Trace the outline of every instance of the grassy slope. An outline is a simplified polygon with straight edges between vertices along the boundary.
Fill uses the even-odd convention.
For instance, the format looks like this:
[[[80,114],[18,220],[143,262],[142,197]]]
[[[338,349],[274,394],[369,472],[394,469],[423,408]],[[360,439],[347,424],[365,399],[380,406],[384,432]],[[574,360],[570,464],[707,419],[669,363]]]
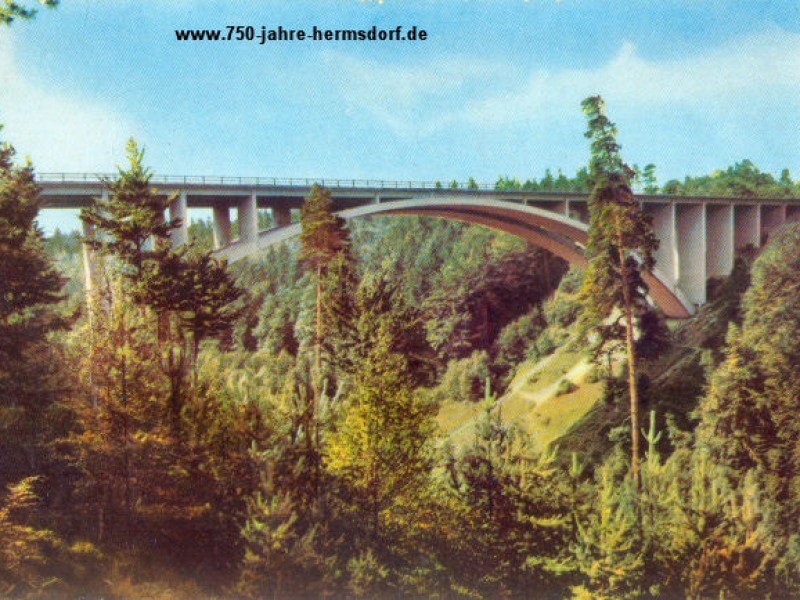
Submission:
[[[538,363],[525,362],[519,366],[506,394],[499,399],[497,405],[506,421],[516,423],[532,435],[538,449],[557,441],[563,457],[574,451],[593,460],[599,460],[610,446],[608,434],[611,429],[624,423],[627,416],[627,398],[621,399],[615,407],[600,402],[603,384],[586,382],[590,366],[585,355],[570,348],[568,343]],[[679,428],[688,429],[693,428],[692,413],[705,387],[704,353],[714,362],[719,362],[729,322],[738,320],[740,299],[749,282],[749,259],[738,263],[733,275],[716,286],[712,293],[712,300],[691,320],[672,323],[674,344],[658,361],[645,366],[643,370],[646,380],[643,384],[643,413],[655,408],[662,428],[665,415],[670,414]],[[482,411],[480,403],[451,402],[443,404],[438,416],[439,425],[458,448],[471,442],[476,418]],[[577,385],[577,389],[565,395],[557,395],[558,383],[565,377]]]
[[[537,363],[525,362],[519,366],[507,392],[497,401],[496,410],[500,410],[506,422],[515,423],[532,435],[538,448],[542,448],[568,431],[571,426],[588,412],[600,396],[601,387],[599,383],[587,383],[586,378],[591,368],[584,354],[563,346]],[[441,407],[438,417],[439,425],[457,447],[462,447],[470,442],[474,434],[475,421],[482,411],[480,403],[464,402],[448,402]],[[570,381],[578,387],[568,394],[558,395],[559,384],[564,378]]]

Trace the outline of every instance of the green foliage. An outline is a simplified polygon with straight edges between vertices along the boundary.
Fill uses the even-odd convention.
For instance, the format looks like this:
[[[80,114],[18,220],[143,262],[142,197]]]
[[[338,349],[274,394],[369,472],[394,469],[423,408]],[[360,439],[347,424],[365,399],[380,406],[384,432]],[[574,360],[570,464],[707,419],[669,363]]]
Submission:
[[[450,548],[452,555],[443,559],[454,571],[462,585],[480,597],[524,594],[533,589],[545,596],[555,594],[567,584],[574,569],[566,550],[570,533],[569,502],[570,491],[565,478],[554,466],[554,453],[546,453],[536,456],[531,449],[531,440],[517,428],[504,424],[499,411],[495,409],[494,398],[487,389],[484,414],[476,429],[475,441],[457,457],[450,454],[447,460],[448,484],[461,505],[459,509],[459,535],[463,537],[460,548]]]
[[[0,591],[4,594],[43,590],[51,582],[43,572],[47,564],[47,548],[55,543],[56,539],[51,531],[43,530],[19,523],[20,515],[28,512],[37,501],[37,495],[32,488],[38,479],[34,478],[25,479],[9,487],[0,507],[0,579]]]
[[[485,380],[489,379],[489,355],[484,351],[477,351],[467,358],[451,360],[448,364],[447,369],[443,375],[439,384],[433,391],[433,397],[439,402],[447,400],[458,401],[474,401],[482,398]]]
[[[344,220],[334,214],[330,191],[315,184],[301,209],[300,260],[307,269],[316,272],[316,321],[314,343],[316,350],[315,364],[318,376],[322,376],[322,357],[324,341],[327,335],[326,326],[346,327],[348,322],[349,301],[355,277],[352,261],[350,236]],[[327,277],[332,270],[334,274],[333,281]]]
[[[449,358],[466,356],[476,349],[490,349],[505,325],[522,315],[544,299],[553,289],[566,269],[564,263],[545,252],[531,247],[524,247],[517,251],[500,252],[490,247],[471,248],[471,254],[451,271],[445,272],[440,285],[427,299],[426,310],[430,342],[441,356]],[[473,235],[487,235],[478,230]]]
[[[560,380],[557,386],[556,391],[556,396],[560,396],[569,394],[578,389],[578,386],[569,379],[564,378]]]
[[[549,168],[547,169],[544,176],[540,179],[529,179],[522,183],[519,179],[506,176],[500,176],[495,185],[495,189],[501,191],[514,191],[518,190],[527,191],[560,192],[584,192],[589,191],[589,173],[585,167],[578,170],[574,177],[568,177],[559,169],[555,178]]]
[[[529,312],[508,324],[500,333],[495,345],[495,375],[506,376],[512,374],[514,368],[529,356],[529,349],[536,343],[546,324],[542,312],[541,306],[537,305]]]
[[[586,584],[573,590],[576,598],[634,598],[641,595],[641,585],[645,562],[641,553],[641,536],[638,525],[637,502],[637,492],[630,479],[624,477],[627,469],[619,453],[603,464],[597,475],[597,494],[591,511],[585,518],[578,521],[577,541],[574,547],[575,558],[580,569],[587,577]]]
[[[325,454],[328,471],[342,479],[352,491],[354,499],[375,537],[379,535],[388,510],[395,497],[415,493],[429,467],[428,445],[432,429],[432,406],[413,394],[407,364],[401,355],[391,351],[387,338],[380,336],[370,351],[362,360],[353,376],[352,392],[347,396],[343,416],[336,430],[331,436]]]
[[[649,271],[654,267],[654,253],[658,246],[649,217],[642,212],[634,197],[630,186],[631,170],[622,160],[616,140],[617,127],[606,118],[602,98],[595,97],[584,100],[583,106],[589,120],[589,129],[586,134],[592,141],[591,173],[593,185],[589,203],[591,218],[587,251],[588,264],[580,293],[584,310],[582,317],[584,327],[591,328],[597,339],[597,354],[608,344],[620,343],[628,326],[623,321],[637,316],[646,310],[647,287],[641,276],[642,272]]]
[[[40,206],[40,188],[35,181],[33,168],[29,163],[20,167],[13,163],[15,149],[6,143],[0,146],[0,274],[0,364],[7,364],[10,359],[18,357],[23,349],[44,339],[48,332],[65,327],[65,323],[51,307],[63,299],[60,293],[65,280],[51,266],[44,249],[43,237],[35,222]]]
[[[631,474],[638,482],[639,472],[639,441],[638,420],[639,402],[637,384],[637,355],[634,337],[635,321],[648,312],[647,289],[642,273],[651,272],[655,264],[654,254],[659,242],[654,233],[651,218],[642,211],[634,196],[630,183],[634,172],[623,162],[616,138],[617,128],[606,116],[604,102],[600,96],[585,99],[582,105],[589,122],[586,138],[592,139],[590,169],[592,189],[589,201],[590,220],[589,237],[586,253],[589,263],[586,269],[580,294],[583,307],[582,327],[593,340],[593,353],[596,359],[608,352],[613,352],[625,347],[629,377],[629,385],[632,444]]]
[[[41,484],[40,477],[28,477],[10,486],[0,502],[0,592],[6,597],[51,597],[93,588],[93,581],[97,576],[98,567],[102,565],[102,556],[95,547],[86,542],[77,542],[69,546],[56,533],[37,524],[37,508],[39,497],[34,488]]]
[[[300,236],[301,250],[300,258],[304,265],[311,270],[321,269],[342,252],[348,252],[350,247],[349,233],[344,226],[344,219],[333,214],[333,209],[330,191],[315,185],[306,199],[301,210],[301,219],[302,231]]]
[[[9,25],[14,21],[18,19],[23,20],[31,20],[38,11],[30,6],[31,3],[24,0],[4,0],[0,6],[0,24]],[[39,4],[46,7],[51,8],[55,7],[59,4],[59,0],[38,0]]]
[[[62,290],[65,281],[52,265],[46,253],[42,234],[36,222],[41,200],[33,169],[29,162],[21,166],[14,164],[15,151],[11,145],[1,144],[0,149],[0,431],[0,488],[25,478],[37,475],[54,474],[63,468],[63,463],[51,443],[69,427],[70,419],[59,406],[62,385],[66,387],[68,379],[60,347],[51,341],[53,334],[66,328],[72,319],[64,315],[56,305],[63,299]],[[61,482],[52,488],[63,490]]]
[[[373,598],[382,596],[387,590],[388,569],[377,560],[370,548],[366,551],[351,559],[346,567],[350,576],[348,587],[356,598]]]
[[[713,375],[709,394],[702,406],[703,423],[700,428],[700,436],[713,452],[716,459],[738,471],[755,468],[762,472],[763,483],[773,499],[780,502],[783,510],[782,525],[800,515],[800,472],[795,458],[800,450],[798,444],[800,425],[794,405],[800,391],[800,381],[796,367],[800,346],[796,332],[800,326],[800,314],[796,300],[798,257],[800,249],[800,229],[793,225],[779,235],[753,265],[751,286],[744,297],[745,314],[741,332],[732,327],[729,337],[727,357]]]
[[[329,570],[328,561],[317,551],[316,528],[312,528],[301,534],[296,526],[298,517],[289,497],[276,495],[267,500],[259,494],[250,501],[248,508],[248,519],[242,531],[246,547],[237,591],[248,598],[309,596],[325,589],[325,574]]]
[[[683,195],[777,198],[795,198],[800,197],[800,188],[792,179],[788,169],[784,169],[779,179],[762,171],[751,161],[746,159],[722,170],[718,170],[709,175],[691,177],[687,176],[683,182],[672,180],[665,183],[663,187],[663,192],[668,194]]]
[[[81,219],[96,228],[100,236],[86,241],[91,247],[121,259],[123,266],[122,273],[130,281],[134,298],[141,301],[139,295],[143,293],[142,280],[164,252],[171,231],[181,225],[180,220],[165,221],[164,215],[173,199],[161,196],[149,185],[153,173],[143,164],[144,150],[139,148],[135,140],[131,138],[125,148],[129,165],[127,169],[118,166],[119,175],[115,180],[107,182],[108,196],[95,199],[93,203],[81,211]],[[148,243],[152,240],[152,248],[148,250]]]
[[[241,313],[241,308],[234,305],[244,292],[237,285],[227,267],[226,261],[220,261],[207,254],[196,254],[184,247],[175,252],[171,251],[163,253],[152,268],[143,276],[141,296],[144,302],[158,313],[172,312],[177,318],[180,328],[191,334],[194,360],[196,360],[200,344],[205,339],[230,333],[234,321]]]

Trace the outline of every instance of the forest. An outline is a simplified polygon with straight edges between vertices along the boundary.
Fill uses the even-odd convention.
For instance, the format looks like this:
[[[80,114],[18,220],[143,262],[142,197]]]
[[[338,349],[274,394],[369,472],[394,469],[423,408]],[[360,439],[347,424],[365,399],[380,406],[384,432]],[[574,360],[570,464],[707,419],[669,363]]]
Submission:
[[[164,217],[170,199],[157,195],[143,151],[133,139],[108,195],[82,211],[99,234],[93,240],[58,231],[46,239],[36,220],[42,202],[34,168],[5,143],[0,159],[0,596],[27,598],[397,598],[800,598],[800,378],[795,367],[800,356],[800,225],[785,226],[761,251],[743,250],[729,279],[708,282],[712,300],[690,321],[668,322],[648,303],[641,273],[653,267],[654,239],[633,192],[784,198],[800,196],[787,169],[778,179],[746,160],[706,176],[657,184],[654,165],[627,167],[600,97],[584,101],[591,160],[573,177],[548,172],[540,179],[498,178],[497,189],[582,190],[591,192],[590,265],[582,272],[506,233],[428,217],[375,217],[347,223],[333,213],[329,191],[315,186],[300,212],[301,238],[231,266],[211,256],[209,222],[193,221],[189,246],[173,248],[169,233],[180,224]],[[554,388],[534,419],[519,395]],[[83,256],[93,257],[89,278],[83,274]]]

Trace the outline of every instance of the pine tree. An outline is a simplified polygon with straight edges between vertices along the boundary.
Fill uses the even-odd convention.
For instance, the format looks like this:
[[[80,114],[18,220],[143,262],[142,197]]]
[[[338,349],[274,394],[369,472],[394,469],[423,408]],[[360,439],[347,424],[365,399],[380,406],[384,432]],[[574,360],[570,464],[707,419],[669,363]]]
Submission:
[[[333,214],[333,205],[330,192],[315,184],[301,209],[301,223],[302,231],[300,236],[301,246],[300,258],[305,267],[316,272],[316,332],[315,336],[316,356],[316,367],[318,374],[321,369],[322,346],[325,326],[323,315],[323,294],[324,280],[331,262],[339,256],[344,257],[346,263],[351,262],[350,253],[351,241],[343,219]]]
[[[631,460],[631,474],[638,486],[640,457],[639,414],[639,396],[637,386],[637,355],[635,343],[635,321],[647,308],[647,287],[642,277],[642,273],[652,271],[655,263],[654,253],[658,245],[649,217],[643,213],[633,194],[630,183],[633,172],[622,160],[616,137],[616,126],[606,117],[604,101],[598,96],[585,99],[582,104],[590,124],[585,136],[592,140],[590,171],[593,184],[589,201],[590,219],[589,240],[586,253],[589,261],[581,293],[584,307],[583,322],[586,328],[591,327],[598,339],[596,355],[609,346],[621,343],[625,350],[628,370],[632,443]]]

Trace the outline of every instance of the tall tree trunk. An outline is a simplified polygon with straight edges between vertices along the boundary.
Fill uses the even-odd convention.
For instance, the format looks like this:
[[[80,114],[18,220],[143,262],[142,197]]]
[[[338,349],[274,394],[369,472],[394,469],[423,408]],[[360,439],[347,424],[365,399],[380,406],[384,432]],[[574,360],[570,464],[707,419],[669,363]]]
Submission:
[[[315,363],[318,376],[319,376],[321,369],[321,351],[322,329],[322,267],[321,263],[317,265],[317,284],[316,307],[316,359]]]
[[[639,424],[639,408],[638,391],[636,381],[636,357],[634,344],[633,319],[633,309],[629,286],[627,269],[624,252],[622,248],[622,233],[620,224],[617,220],[618,252],[623,291],[626,337],[626,349],[628,365],[632,446],[631,455],[631,474],[636,486],[637,490],[641,490],[640,463]]]

